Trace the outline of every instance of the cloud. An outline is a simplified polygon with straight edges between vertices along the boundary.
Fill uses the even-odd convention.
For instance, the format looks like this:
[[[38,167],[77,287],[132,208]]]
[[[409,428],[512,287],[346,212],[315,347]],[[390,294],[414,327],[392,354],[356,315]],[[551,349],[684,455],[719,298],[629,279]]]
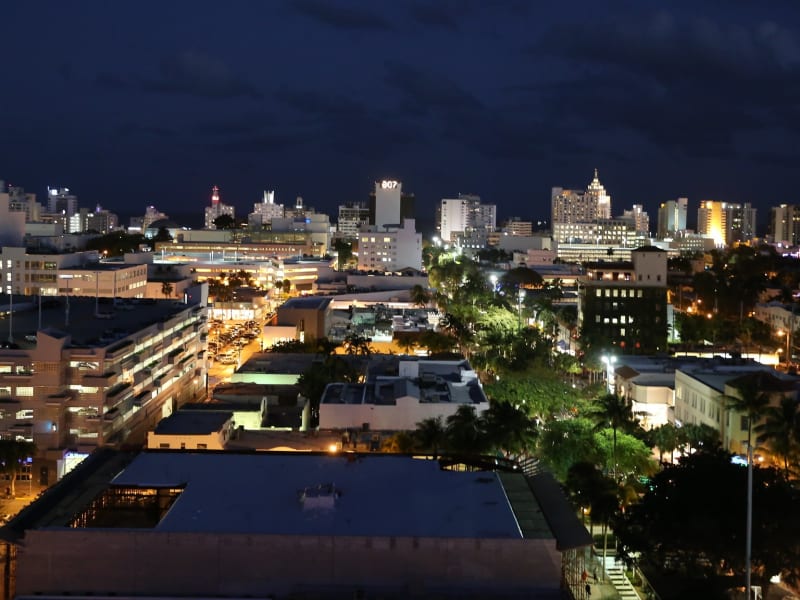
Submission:
[[[362,104],[349,98],[328,93],[324,93],[311,90],[291,90],[287,88],[283,88],[276,92],[275,98],[296,111],[315,117],[330,118],[339,118],[363,114],[367,111]]]
[[[227,99],[241,97],[259,99],[263,96],[255,86],[232,73],[225,63],[212,57],[197,52],[185,51],[161,61],[158,78],[142,81],[142,90],[158,93],[186,95],[212,99]]]
[[[296,0],[291,4],[298,13],[320,23],[340,29],[351,30],[372,30],[383,31],[393,29],[391,23],[382,17],[370,11],[353,8],[349,8],[326,1],[310,0]]]
[[[151,125],[147,125],[131,122],[126,122],[117,127],[115,133],[115,137],[120,138],[124,138],[142,135],[163,138],[170,138],[175,136],[175,131],[169,128]]]
[[[766,127],[793,127],[786,119],[800,103],[800,51],[795,33],[773,23],[764,22],[746,26],[696,17],[680,18],[664,11],[639,20],[627,17],[602,23],[559,25],[548,30],[530,50],[539,58],[555,58],[560,81],[517,87],[514,91],[537,100],[550,119],[583,128],[587,137],[624,129],[669,152],[679,152],[686,157],[725,159],[740,157],[748,151],[741,142],[742,134]]]
[[[405,64],[394,62],[386,62],[386,81],[399,92],[407,110],[420,115],[433,111],[467,111],[478,110],[482,108],[482,103],[471,93],[455,82],[444,76]]]
[[[95,77],[94,83],[98,88],[114,91],[118,91],[130,89],[132,87],[129,82],[115,74],[104,72],[100,72]]]
[[[409,14],[414,21],[419,24],[455,31],[459,28],[458,9],[454,7],[449,7],[443,2],[435,3],[414,3],[409,8]]]

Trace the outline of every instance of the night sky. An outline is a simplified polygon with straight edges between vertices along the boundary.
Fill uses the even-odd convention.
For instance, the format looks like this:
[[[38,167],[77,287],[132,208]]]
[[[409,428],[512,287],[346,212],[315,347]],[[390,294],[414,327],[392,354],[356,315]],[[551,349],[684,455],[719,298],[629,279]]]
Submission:
[[[306,204],[334,214],[337,204],[366,199],[376,180],[394,177],[417,196],[418,217],[430,222],[436,201],[471,192],[498,206],[498,217],[549,218],[550,187],[586,188],[596,166],[617,215],[636,202],[646,205],[654,230],[658,202],[687,195],[691,222],[701,198],[754,203],[759,209],[759,229],[766,228],[769,206],[783,202],[800,203],[797,188],[800,140],[800,5],[793,1],[613,2],[557,2],[461,0],[335,2],[330,0],[75,2],[5,2],[1,10],[3,91],[0,97],[0,178],[45,197],[46,185],[70,187],[84,207],[99,204],[125,215],[140,214],[149,203],[172,215],[195,213],[199,222],[212,185],[220,185],[223,200],[245,216],[266,189],[275,189],[277,201],[289,205],[301,194]]]

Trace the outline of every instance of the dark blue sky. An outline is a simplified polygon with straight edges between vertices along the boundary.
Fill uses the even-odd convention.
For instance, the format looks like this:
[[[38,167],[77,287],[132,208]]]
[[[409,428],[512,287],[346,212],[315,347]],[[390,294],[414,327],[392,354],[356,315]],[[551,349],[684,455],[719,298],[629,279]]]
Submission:
[[[87,207],[98,203],[124,214],[139,213],[150,203],[170,214],[201,213],[213,185],[220,185],[224,201],[247,214],[265,189],[275,189],[279,203],[290,204],[301,194],[308,205],[333,212],[340,202],[366,199],[376,179],[395,178],[418,197],[418,215],[429,220],[438,199],[471,192],[498,206],[499,217],[547,218],[551,186],[585,188],[597,166],[616,215],[636,202],[646,205],[654,227],[658,202],[688,195],[692,222],[700,198],[755,203],[763,229],[770,205],[796,201],[800,140],[800,5],[777,0],[762,5],[738,0],[691,2],[543,2],[471,0],[249,1],[29,2],[5,3],[1,10],[3,91],[0,97],[0,178],[44,196],[46,185],[69,186]]]

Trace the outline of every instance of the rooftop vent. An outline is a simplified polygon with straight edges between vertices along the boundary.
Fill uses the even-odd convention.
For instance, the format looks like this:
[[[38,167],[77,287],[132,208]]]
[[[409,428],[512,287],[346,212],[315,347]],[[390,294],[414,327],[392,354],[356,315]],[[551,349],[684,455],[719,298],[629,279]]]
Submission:
[[[299,492],[299,499],[302,506],[303,510],[333,510],[335,507],[335,499],[341,495],[332,482],[311,487],[307,487]]]

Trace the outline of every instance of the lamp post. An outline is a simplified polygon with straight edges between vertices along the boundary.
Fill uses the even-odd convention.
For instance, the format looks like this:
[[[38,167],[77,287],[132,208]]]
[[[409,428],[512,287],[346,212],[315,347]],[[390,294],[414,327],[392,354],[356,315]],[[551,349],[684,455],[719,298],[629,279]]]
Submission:
[[[603,355],[601,360],[606,367],[607,389],[609,393],[614,393],[614,382],[613,384],[614,368],[613,366],[616,362],[616,357],[612,355],[610,356]]]
[[[518,326],[521,331],[522,327],[522,319],[521,315],[522,309],[522,304],[526,294],[525,290],[521,289],[518,292]]]

